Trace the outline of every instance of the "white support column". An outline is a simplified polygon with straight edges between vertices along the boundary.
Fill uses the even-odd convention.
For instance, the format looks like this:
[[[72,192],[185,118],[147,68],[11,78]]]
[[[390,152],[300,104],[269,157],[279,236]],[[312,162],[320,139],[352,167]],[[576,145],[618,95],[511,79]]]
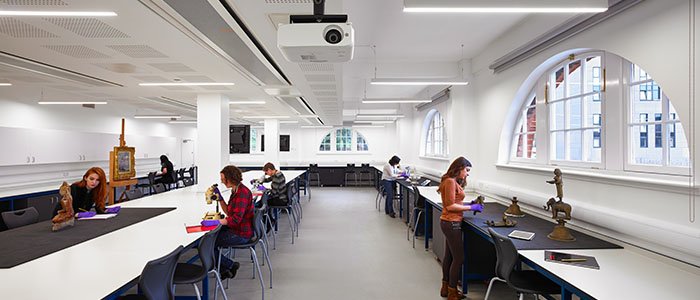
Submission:
[[[197,147],[196,164],[198,167],[198,190],[205,191],[211,184],[220,183],[220,177],[219,173],[224,166],[228,165],[230,160],[229,147],[229,100],[225,95],[219,94],[201,94],[197,96]]]
[[[264,156],[267,162],[271,162],[280,170],[280,161],[279,159],[280,155],[279,148],[280,144],[279,139],[279,130],[280,126],[279,120],[275,119],[267,119],[264,121],[265,141],[265,149]]]

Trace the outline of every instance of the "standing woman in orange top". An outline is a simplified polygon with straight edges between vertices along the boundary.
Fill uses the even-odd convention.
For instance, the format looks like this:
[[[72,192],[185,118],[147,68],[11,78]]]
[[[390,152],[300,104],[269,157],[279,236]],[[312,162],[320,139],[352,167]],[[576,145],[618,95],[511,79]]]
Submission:
[[[459,157],[453,161],[448,170],[442,177],[438,191],[441,195],[443,208],[440,219],[440,227],[446,238],[445,256],[442,262],[443,272],[442,287],[440,293],[442,297],[448,297],[448,300],[458,300],[464,296],[457,290],[457,283],[462,264],[464,263],[464,255],[461,225],[464,211],[483,211],[483,205],[473,203],[465,205],[462,201],[466,197],[463,189],[466,185],[466,179],[472,166],[470,162],[464,157]]]

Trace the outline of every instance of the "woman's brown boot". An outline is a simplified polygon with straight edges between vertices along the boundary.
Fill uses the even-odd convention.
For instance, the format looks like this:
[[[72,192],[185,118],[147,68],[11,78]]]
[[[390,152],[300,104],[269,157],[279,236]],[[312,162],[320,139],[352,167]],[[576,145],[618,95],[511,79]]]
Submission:
[[[458,290],[455,288],[448,287],[448,293],[447,300],[461,300]]]
[[[440,292],[440,296],[443,297],[447,297],[448,295],[448,282],[443,280],[442,282],[442,286]]]

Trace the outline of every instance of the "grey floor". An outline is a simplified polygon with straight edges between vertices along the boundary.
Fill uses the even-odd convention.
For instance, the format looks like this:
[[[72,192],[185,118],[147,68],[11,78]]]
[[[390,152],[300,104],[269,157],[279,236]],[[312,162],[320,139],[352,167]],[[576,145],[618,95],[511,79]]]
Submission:
[[[357,188],[313,187],[311,202],[306,197],[302,199],[304,217],[300,225],[299,236],[292,245],[288,226],[284,215],[277,236],[277,250],[270,250],[274,276],[273,289],[266,286],[265,299],[445,299],[439,296],[441,281],[441,268],[432,251],[426,251],[417,241],[415,250],[406,239],[406,224],[398,218],[393,219],[375,210],[375,200],[376,190],[372,188]],[[229,299],[261,299],[261,289],[258,279],[252,279],[253,266],[247,252],[239,251],[236,259],[243,264],[236,277],[230,281],[226,292]],[[502,283],[496,283],[489,299],[517,299],[518,295]],[[483,299],[487,285],[482,281],[470,282],[469,299]],[[177,286],[176,295],[195,295],[192,286]],[[264,265],[262,271],[267,286],[269,281],[269,270]],[[214,290],[214,281],[210,279],[210,291]],[[193,257],[193,251],[183,258]],[[534,299],[531,295],[525,299]]]

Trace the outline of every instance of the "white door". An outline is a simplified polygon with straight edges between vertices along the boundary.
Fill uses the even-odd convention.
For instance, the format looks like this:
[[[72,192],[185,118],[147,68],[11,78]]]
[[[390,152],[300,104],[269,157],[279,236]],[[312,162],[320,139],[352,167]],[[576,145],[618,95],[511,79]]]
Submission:
[[[188,168],[192,166],[194,166],[195,160],[195,147],[194,149],[196,142],[193,140],[189,140],[185,139],[182,143],[181,152],[181,159],[182,165],[180,165],[184,168]]]

